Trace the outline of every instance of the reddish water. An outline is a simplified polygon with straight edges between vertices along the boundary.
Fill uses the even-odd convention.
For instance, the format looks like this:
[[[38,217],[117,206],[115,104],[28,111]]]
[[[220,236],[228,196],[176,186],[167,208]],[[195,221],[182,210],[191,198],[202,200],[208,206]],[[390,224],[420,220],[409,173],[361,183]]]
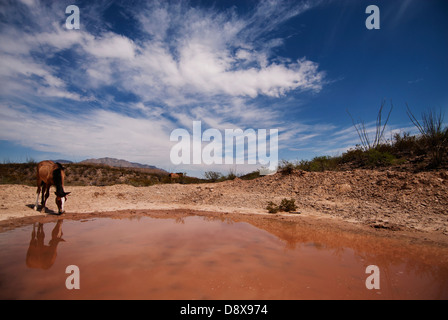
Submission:
[[[335,232],[317,232],[293,223],[268,225],[259,228],[249,223],[226,221],[195,216],[179,219],[142,217],[134,219],[95,218],[86,221],[60,220],[59,225],[54,222],[43,224],[39,235],[45,234],[44,241],[32,240],[33,225],[0,233],[0,299],[7,299],[448,299],[448,266],[444,249],[411,245],[405,248],[399,244],[375,239],[362,239],[355,235],[342,235]],[[65,269],[69,264],[79,266],[80,289],[67,290]],[[365,282],[368,276],[365,269],[369,265],[378,265],[380,272],[380,289],[367,290]],[[37,223],[34,229],[37,237],[38,227]]]

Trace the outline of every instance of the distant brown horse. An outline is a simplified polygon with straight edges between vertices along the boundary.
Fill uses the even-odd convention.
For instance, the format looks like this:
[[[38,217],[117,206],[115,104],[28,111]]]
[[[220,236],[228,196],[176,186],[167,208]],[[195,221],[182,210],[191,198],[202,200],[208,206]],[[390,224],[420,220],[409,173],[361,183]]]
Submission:
[[[169,177],[171,182],[176,181],[183,177],[184,175],[184,173],[179,172],[177,173],[169,173]]]
[[[41,212],[45,212],[45,208],[46,202],[49,196],[49,191],[51,186],[54,185],[56,188],[55,196],[56,194],[56,203],[58,207],[58,214],[61,214],[65,212],[64,207],[65,202],[67,199],[67,195],[71,192],[65,192],[63,188],[64,181],[65,175],[63,166],[59,163],[55,163],[51,161],[46,160],[38,163],[37,168],[37,196],[35,206],[36,212],[38,208],[38,202],[40,193],[42,188],[42,193]]]
[[[175,173],[170,173],[169,175],[170,179],[174,179],[179,178],[179,174]]]

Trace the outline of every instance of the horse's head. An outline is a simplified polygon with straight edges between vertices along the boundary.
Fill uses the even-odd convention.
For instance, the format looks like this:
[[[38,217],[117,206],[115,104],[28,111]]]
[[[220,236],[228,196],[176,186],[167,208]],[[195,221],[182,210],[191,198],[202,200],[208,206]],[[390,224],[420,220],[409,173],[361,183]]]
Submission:
[[[67,199],[67,195],[71,193],[69,192],[60,192],[62,193],[55,192],[56,198],[56,203],[58,207],[58,213],[61,214],[65,212],[64,207],[64,205]]]

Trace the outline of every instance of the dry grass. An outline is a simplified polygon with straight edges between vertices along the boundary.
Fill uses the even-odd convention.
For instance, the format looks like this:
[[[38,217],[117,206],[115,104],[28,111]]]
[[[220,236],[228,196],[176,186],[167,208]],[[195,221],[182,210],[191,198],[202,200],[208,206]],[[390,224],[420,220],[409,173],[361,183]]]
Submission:
[[[129,168],[120,168],[101,165],[87,164],[64,164],[66,177],[64,183],[67,186],[109,186],[117,184],[127,184],[135,186],[149,186],[162,183],[191,183],[200,182],[198,178],[185,177],[172,182],[166,174],[158,173],[154,173],[154,170],[149,169]],[[24,185],[35,186],[36,182],[36,169],[37,163],[32,162],[26,163],[6,163],[0,164],[0,184],[20,184]]]

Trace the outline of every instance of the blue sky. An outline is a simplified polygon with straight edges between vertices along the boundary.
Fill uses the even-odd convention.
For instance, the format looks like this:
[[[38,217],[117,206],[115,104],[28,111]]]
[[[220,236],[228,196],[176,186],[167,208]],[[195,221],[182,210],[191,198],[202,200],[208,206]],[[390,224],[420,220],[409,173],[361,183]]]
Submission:
[[[77,161],[93,157],[112,157],[154,165],[170,171],[182,171],[198,176],[209,169],[227,173],[230,167],[240,173],[249,172],[260,165],[174,165],[170,159],[170,133],[177,128],[184,128],[191,132],[193,121],[201,121],[203,128],[226,129],[279,129],[278,149],[279,159],[298,160],[323,155],[338,155],[360,142],[346,110],[372,128],[382,100],[386,101],[386,112],[394,104],[386,138],[393,132],[415,131],[406,114],[406,102],[417,117],[430,107],[446,111],[448,104],[448,4],[445,0],[345,1],[89,1],[63,1],[13,0],[0,3],[0,160],[18,162],[27,160],[62,159]],[[365,25],[367,6],[374,4],[380,9],[380,29],[368,30]],[[65,8],[73,3],[80,9],[80,29],[67,29]]]

